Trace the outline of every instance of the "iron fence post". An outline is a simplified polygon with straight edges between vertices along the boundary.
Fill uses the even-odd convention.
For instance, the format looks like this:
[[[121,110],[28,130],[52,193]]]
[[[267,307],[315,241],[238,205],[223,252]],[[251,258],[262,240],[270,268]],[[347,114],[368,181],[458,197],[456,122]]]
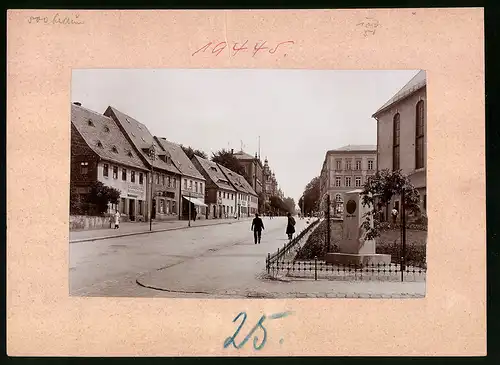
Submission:
[[[314,259],[315,261],[315,280],[317,280],[317,257],[316,255]]]
[[[402,188],[401,197],[401,235],[402,239],[401,268],[401,281],[404,281],[404,272],[406,264],[405,262],[406,254],[406,222],[405,218],[406,214],[405,209],[405,190],[406,189]]]

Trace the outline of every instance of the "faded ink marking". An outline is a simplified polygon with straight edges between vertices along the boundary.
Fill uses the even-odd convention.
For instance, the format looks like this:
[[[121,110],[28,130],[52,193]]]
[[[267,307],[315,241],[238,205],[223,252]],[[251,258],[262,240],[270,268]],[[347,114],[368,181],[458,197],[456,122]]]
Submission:
[[[293,314],[293,312],[288,311],[286,312],[276,313],[269,316],[270,319],[276,319],[283,318],[289,315]]]

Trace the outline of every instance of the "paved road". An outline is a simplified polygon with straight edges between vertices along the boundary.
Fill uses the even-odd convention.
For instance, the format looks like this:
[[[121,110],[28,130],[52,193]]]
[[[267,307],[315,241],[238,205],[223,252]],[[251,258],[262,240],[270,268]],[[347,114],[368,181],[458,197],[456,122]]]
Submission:
[[[287,243],[285,231],[286,218],[263,219],[266,227],[261,245],[254,245],[249,221],[215,226],[209,226],[93,241],[70,243],[70,295],[127,297],[248,298],[293,298],[297,297],[336,298],[369,298],[408,298],[425,296],[425,282],[408,282],[344,281],[295,279],[282,281],[263,279],[266,255]],[[297,230],[303,229],[307,223],[303,220],[297,220]],[[143,286],[137,284],[137,279]]]
[[[125,222],[120,224],[120,228],[116,230],[112,228],[103,228],[91,230],[79,230],[70,232],[70,242],[90,241],[94,239],[100,239],[112,236],[126,235],[140,233],[144,233],[146,234],[150,232],[150,226],[149,222]],[[165,231],[170,230],[183,229],[188,226],[188,222],[184,220],[174,220],[170,221],[154,221],[151,228],[154,231]],[[190,222],[191,226],[195,227],[211,225],[229,224],[238,223],[241,221],[251,221],[252,218],[244,217],[238,220],[233,218],[221,219],[209,219],[211,220],[201,219]]]
[[[182,286],[189,291],[197,288],[197,283],[210,283],[211,288],[224,287],[238,284],[245,280],[253,280],[257,274],[263,270],[267,252],[272,252],[287,242],[285,232],[286,218],[267,219],[263,217],[266,228],[261,245],[254,245],[249,221],[235,223],[230,225],[218,225],[162,232],[102,240],[70,243],[70,294],[75,295],[118,295],[116,288],[120,288],[119,292],[127,295],[131,295],[149,292],[151,297],[155,295],[155,290],[140,288],[135,282],[135,277],[164,268],[161,272],[170,274],[166,285]],[[298,220],[297,229],[305,227],[305,221]]]

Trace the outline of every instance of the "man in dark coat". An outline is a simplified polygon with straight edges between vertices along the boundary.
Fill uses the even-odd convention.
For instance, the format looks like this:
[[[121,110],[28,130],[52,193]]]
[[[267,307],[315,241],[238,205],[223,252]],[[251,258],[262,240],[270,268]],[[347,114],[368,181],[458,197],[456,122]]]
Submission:
[[[286,231],[286,235],[287,234],[289,239],[292,240],[293,236],[294,232],[295,234],[295,229],[294,227],[296,223],[294,219],[291,215],[291,213],[289,213],[287,214],[288,220]]]
[[[256,213],[254,218],[252,222],[251,230],[253,230],[254,234],[254,240],[255,244],[260,244],[261,238],[262,230],[264,230],[264,225],[262,219],[260,218],[258,213]]]

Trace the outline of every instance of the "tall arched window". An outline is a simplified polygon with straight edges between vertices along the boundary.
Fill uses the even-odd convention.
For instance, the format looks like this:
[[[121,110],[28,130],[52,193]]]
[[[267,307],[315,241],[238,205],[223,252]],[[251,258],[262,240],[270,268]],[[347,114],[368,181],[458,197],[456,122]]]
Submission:
[[[394,116],[393,121],[393,170],[395,171],[400,169],[400,114],[398,113]]]
[[[416,120],[415,155],[415,169],[419,169],[424,167],[424,115],[425,111],[424,106],[424,101],[420,100],[416,106]]]

